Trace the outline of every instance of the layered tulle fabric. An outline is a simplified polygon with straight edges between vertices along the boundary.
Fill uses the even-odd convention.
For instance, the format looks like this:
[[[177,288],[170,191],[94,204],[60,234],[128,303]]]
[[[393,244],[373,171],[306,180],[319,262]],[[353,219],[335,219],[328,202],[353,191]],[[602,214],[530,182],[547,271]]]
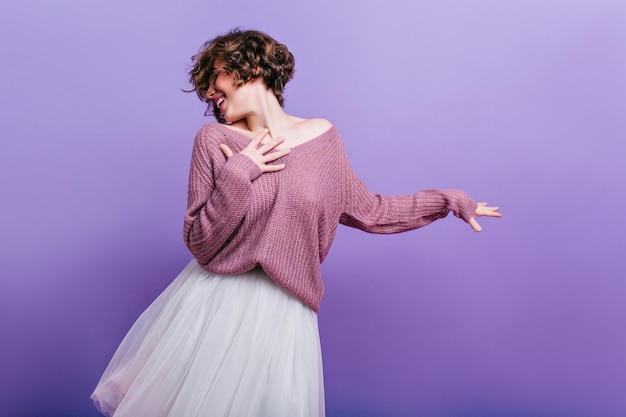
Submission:
[[[316,314],[300,301],[277,285],[260,269],[236,276],[220,276],[203,271],[193,260],[140,317],[125,337],[105,371],[92,396],[97,408],[106,415],[117,417],[324,417],[324,402],[322,366]]]

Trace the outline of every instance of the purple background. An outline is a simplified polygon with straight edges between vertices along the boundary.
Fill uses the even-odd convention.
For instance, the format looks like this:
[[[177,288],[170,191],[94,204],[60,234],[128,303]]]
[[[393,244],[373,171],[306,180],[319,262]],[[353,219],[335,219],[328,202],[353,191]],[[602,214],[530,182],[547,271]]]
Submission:
[[[186,205],[186,183],[193,135],[208,120],[195,96],[184,93],[189,58],[204,40],[238,25],[264,30],[288,45],[296,57],[297,73],[286,93],[287,111],[306,117],[326,117],[339,127],[355,170],[375,192],[404,194],[430,187],[463,189],[476,199],[502,206],[503,220],[483,219],[484,233],[477,234],[453,216],[419,231],[393,236],[376,236],[341,227],[323,270],[328,290],[319,316],[324,355],[328,417],[437,416],[609,417],[626,415],[625,159],[626,117],[626,3],[620,0],[438,1],[234,1],[10,0],[0,3],[1,109],[0,188],[0,414],[8,416],[97,416],[88,397],[118,343],[134,320],[191,258],[182,241],[182,219]]]

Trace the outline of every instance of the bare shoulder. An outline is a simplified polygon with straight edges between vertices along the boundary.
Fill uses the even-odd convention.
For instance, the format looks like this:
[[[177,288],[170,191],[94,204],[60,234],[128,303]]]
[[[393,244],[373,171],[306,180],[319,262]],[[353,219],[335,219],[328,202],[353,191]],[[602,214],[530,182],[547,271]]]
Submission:
[[[333,126],[331,122],[326,119],[322,118],[315,118],[313,119],[308,119],[304,122],[309,130],[313,133],[321,134],[327,131]]]
[[[311,139],[319,136],[328,131],[333,125],[328,120],[321,118],[316,118],[312,119],[304,119],[299,123],[297,128],[298,136],[302,138]]]

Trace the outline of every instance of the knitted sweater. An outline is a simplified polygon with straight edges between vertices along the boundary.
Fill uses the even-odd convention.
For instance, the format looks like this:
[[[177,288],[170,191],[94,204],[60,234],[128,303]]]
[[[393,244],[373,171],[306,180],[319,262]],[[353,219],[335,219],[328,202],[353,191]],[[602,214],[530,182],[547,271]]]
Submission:
[[[191,162],[187,213],[184,222],[184,241],[204,270],[219,274],[238,274],[260,266],[275,281],[315,311],[319,309],[324,290],[319,267],[329,250],[339,223],[373,233],[395,233],[416,229],[446,216],[450,211],[467,222],[475,213],[476,203],[461,191],[425,190],[412,195],[386,196],[371,193],[350,167],[338,130],[333,127],[309,141],[292,148],[290,153],[275,162],[287,164],[283,170],[265,174],[248,156],[238,154],[251,140],[246,136],[214,121],[202,127],[196,135]],[[223,142],[236,154],[227,159],[218,147]]]

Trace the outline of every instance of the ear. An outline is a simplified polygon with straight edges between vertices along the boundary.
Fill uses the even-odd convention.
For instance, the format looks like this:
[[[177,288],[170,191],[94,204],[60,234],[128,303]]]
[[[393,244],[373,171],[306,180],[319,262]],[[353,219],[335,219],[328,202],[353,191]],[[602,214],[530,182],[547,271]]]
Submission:
[[[250,79],[249,83],[254,84],[261,84],[265,87],[268,87],[265,85],[265,81],[262,75],[260,74],[256,75],[254,75],[253,78]]]

